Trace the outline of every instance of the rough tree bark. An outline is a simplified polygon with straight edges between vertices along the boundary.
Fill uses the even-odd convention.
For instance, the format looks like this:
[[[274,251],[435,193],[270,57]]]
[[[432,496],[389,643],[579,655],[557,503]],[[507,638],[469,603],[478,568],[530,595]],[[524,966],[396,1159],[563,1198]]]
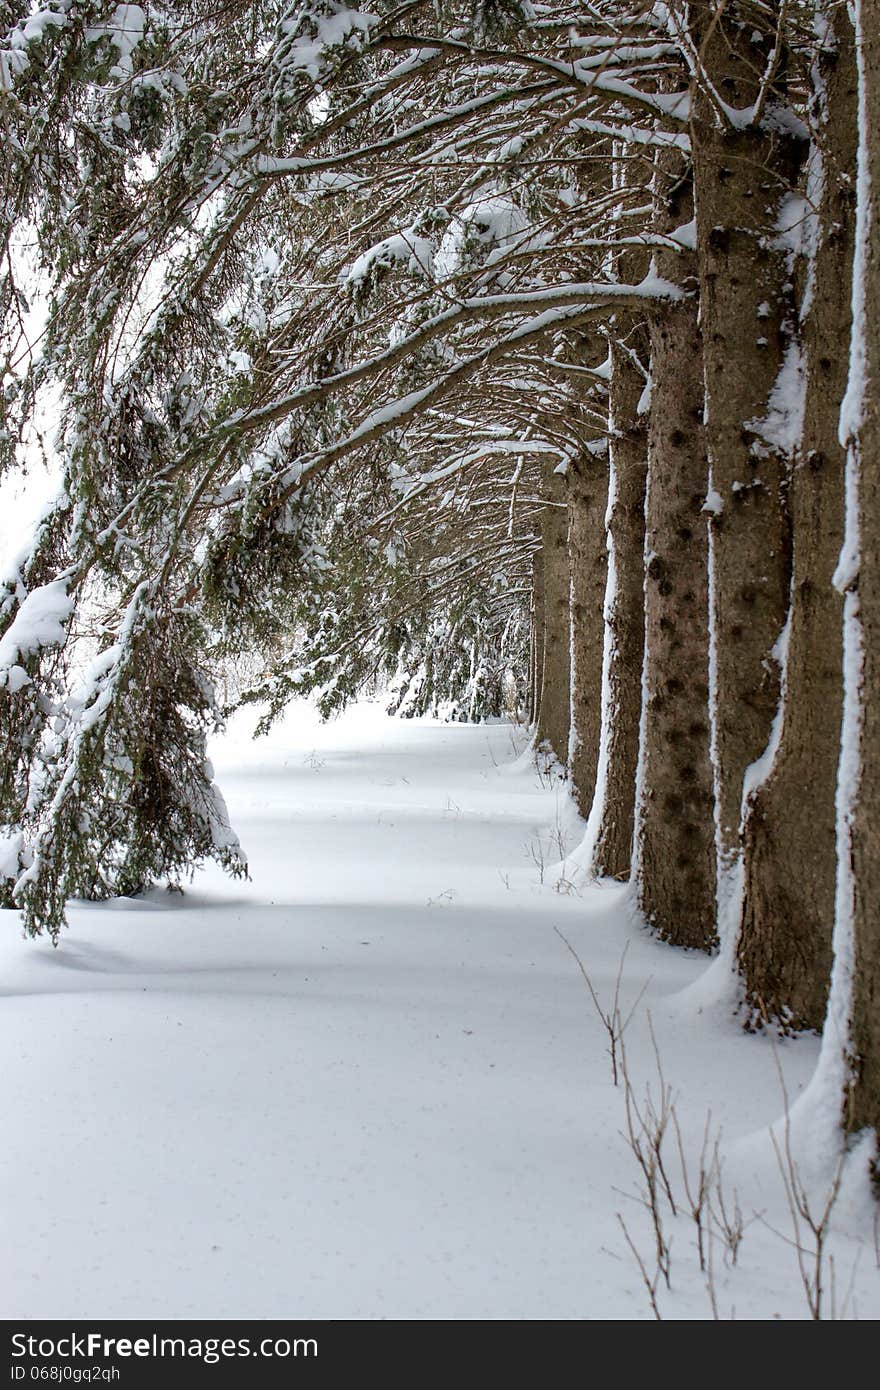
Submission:
[[[745,886],[738,955],[749,1002],[756,1017],[772,1017],[793,1028],[821,1028],[825,1014],[831,965],[836,872],[835,799],[842,700],[842,601],[832,582],[843,538],[845,453],[838,440],[838,418],[847,378],[846,344],[850,337],[857,117],[857,77],[851,25],[845,9],[832,12],[837,49],[817,60],[818,168],[822,190],[803,329],[806,389],[803,431],[789,490],[793,543],[793,567],[781,734],[770,773],[748,801],[744,829]]]
[[[706,422],[710,475],[710,684],[720,911],[739,915],[738,894],[731,891],[728,872],[740,864],[741,809],[746,770],[766,749],[779,699],[779,673],[773,653],[786,617],[790,575],[790,536],[785,501],[787,453],[768,439],[766,428],[772,394],[790,345],[789,263],[787,249],[780,235],[780,218],[802,158],[802,140],[787,126],[783,112],[777,120],[760,82],[777,38],[773,4],[760,11],[734,0],[722,11],[708,0],[694,0],[690,7],[691,35],[708,80],[696,84],[691,124],[706,398]]]
[[[646,518],[644,701],[635,866],[637,901],[644,916],[662,938],[678,945],[709,950],[715,943],[715,885],[714,804],[708,710],[708,545],[704,507],[708,472],[703,414],[702,345],[695,299],[689,299],[660,316],[651,325],[651,391]],[[691,222],[693,214],[690,174],[676,152],[665,152],[656,161],[657,229],[668,234]],[[660,251],[655,259],[659,274],[692,285],[697,269],[692,250]]]
[[[540,548],[534,555],[532,567],[532,611],[531,634],[531,685],[529,715],[531,724],[536,727],[540,718],[541,697],[543,681],[543,669],[545,629],[544,583],[542,554]]]
[[[595,792],[601,730],[601,704],[604,631],[603,607],[607,581],[607,549],[605,523],[608,495],[608,463],[605,457],[596,457],[585,450],[570,464],[568,476],[569,490],[569,543],[571,574],[571,725],[569,747],[569,769],[573,792],[581,815],[587,817],[591,809]]]
[[[880,562],[880,0],[859,0],[854,9],[860,50],[859,159],[859,203],[854,295],[854,338],[849,385],[841,422],[848,435],[846,542],[837,581],[846,591],[844,732],[838,797],[840,866],[835,945],[837,956],[828,1021],[848,1025],[850,1088],[845,1119],[852,1130],[871,1127],[880,1134],[880,840]]]
[[[570,709],[570,579],[568,549],[568,513],[565,478],[550,465],[544,475],[544,493],[546,500],[542,515],[543,622],[544,632],[541,693],[537,727],[537,744],[548,745],[563,766],[568,755]]]
[[[583,366],[597,375],[580,396],[581,419],[576,430],[582,444],[568,471],[571,628],[571,708],[568,765],[573,795],[580,815],[588,819],[595,799],[602,729],[602,677],[605,629],[604,608],[608,574],[608,554],[606,526],[609,487],[607,426],[608,414],[608,344],[602,334],[573,339],[572,346]],[[614,179],[613,142],[584,136],[584,164],[575,167],[574,178],[587,197],[610,191]]]
[[[644,642],[644,508],[647,465],[647,417],[638,410],[645,387],[645,376],[637,363],[647,359],[645,326],[613,322],[611,328],[611,370],[609,400],[608,580],[605,607],[607,630],[607,702],[602,713],[604,785],[597,789],[601,810],[593,851],[593,873],[623,879],[630,875],[641,706],[641,677]]]

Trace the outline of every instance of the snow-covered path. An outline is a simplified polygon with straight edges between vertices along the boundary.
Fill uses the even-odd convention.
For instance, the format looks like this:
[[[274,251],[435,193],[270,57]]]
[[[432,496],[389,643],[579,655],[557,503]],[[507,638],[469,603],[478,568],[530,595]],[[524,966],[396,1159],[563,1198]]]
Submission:
[[[731,1141],[758,1131],[780,1111],[779,1085],[769,1043],[744,1036],[733,1020],[683,1009],[673,996],[701,972],[705,962],[657,944],[626,919],[623,889],[612,886],[569,895],[539,883],[535,860],[555,858],[555,833],[577,835],[564,794],[515,759],[511,729],[386,720],[376,705],[362,705],[326,728],[300,706],[269,740],[254,745],[230,734],[215,759],[254,879],[242,885],[206,870],[183,897],[161,891],[141,900],[75,907],[60,949],[21,940],[14,913],[2,913],[3,1262],[0,1313],[6,1317],[626,1318],[651,1316],[635,1262],[626,1248],[615,1213],[622,1210],[637,1240],[650,1242],[636,1202],[636,1166],[621,1136],[624,1105],[611,1083],[604,1034],[574,961],[552,928],[559,927],[582,954],[601,997],[609,1000],[625,942],[624,1004],[648,988],[628,1035],[634,1067],[650,1070],[646,1009],[651,1010],[667,1077],[680,1093],[686,1143],[698,1142],[709,1106]],[[759,1222],[743,1242],[742,1277],[721,1272],[722,1315],[804,1316],[804,1301],[791,1251]],[[685,1226],[676,1231],[669,1316],[709,1316],[708,1300]],[[763,1204],[779,1204],[763,1145],[745,1139],[738,1162]],[[817,1044],[809,1039],[779,1049],[793,1095],[810,1076]],[[872,1296],[871,1256],[858,1286],[862,1317]]]

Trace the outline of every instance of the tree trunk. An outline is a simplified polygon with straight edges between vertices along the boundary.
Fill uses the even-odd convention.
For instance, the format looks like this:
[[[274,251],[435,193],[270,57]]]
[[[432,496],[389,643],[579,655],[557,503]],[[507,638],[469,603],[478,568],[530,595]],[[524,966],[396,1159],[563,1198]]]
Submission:
[[[565,477],[551,469],[545,474],[544,489],[546,500],[542,516],[542,549],[544,634],[540,707],[538,718],[537,741],[539,745],[547,744],[562,764],[566,763],[569,739],[570,703],[570,579],[568,549],[568,514]]]
[[[608,497],[608,467],[606,458],[596,458],[585,450],[571,465],[569,471],[569,538],[571,577],[572,666],[571,681],[571,724],[569,748],[569,768],[573,791],[581,816],[588,817],[595,793],[601,730],[601,705],[604,628],[603,608],[607,579],[607,550],[605,520]]]
[[[531,645],[531,668],[530,723],[536,727],[540,718],[541,697],[543,681],[543,669],[545,630],[544,585],[542,552],[538,550],[533,557]]]
[[[880,205],[880,2],[860,0],[855,9],[856,43],[860,49],[858,217],[855,267],[853,345],[847,395],[842,414],[842,429],[848,437],[846,541],[837,578],[845,596],[844,653],[845,684],[843,734],[838,795],[840,864],[835,937],[836,958],[826,1042],[848,1045],[850,1083],[846,1119],[851,1130],[869,1127],[880,1133],[880,801]]]
[[[787,133],[784,122],[732,120],[720,114],[706,84],[698,84],[692,122],[697,238],[704,357],[707,444],[710,469],[710,687],[720,911],[738,925],[741,902],[728,873],[740,865],[740,821],[746,771],[766,749],[781,691],[774,651],[786,618],[790,576],[790,536],[785,503],[788,451],[771,437],[771,397],[790,348],[789,257],[779,231],[784,201],[794,183],[801,155],[801,142]],[[729,109],[750,112],[760,97],[760,77],[777,36],[773,15],[731,2],[722,13],[706,0],[695,0],[690,8],[692,35],[712,87]],[[723,933],[730,947],[736,931]]]
[[[572,791],[580,816],[588,820],[596,795],[602,728],[602,678],[605,638],[604,604],[608,579],[608,552],[606,528],[609,489],[607,425],[608,346],[603,334],[576,338],[582,365],[595,372],[597,377],[584,390],[579,404],[587,406],[577,431],[582,444],[568,471],[570,581],[571,585],[571,708],[568,764]],[[611,189],[615,173],[613,142],[583,134],[583,153],[588,157],[582,165],[575,165],[572,173],[581,193],[587,198],[600,196]]]
[[[846,388],[847,362],[842,347],[850,337],[857,107],[857,74],[847,11],[835,11],[836,51],[822,59],[818,82],[822,195],[803,335],[806,376],[804,429],[789,491],[793,541],[793,567],[781,734],[769,775],[748,800],[744,830],[745,884],[739,955],[749,1001],[757,1017],[773,1017],[792,1028],[821,1028],[825,1014],[831,965],[836,871],[835,800],[842,700],[842,602],[832,583],[843,537],[845,453],[838,441],[839,409]]]
[[[678,945],[709,950],[715,942],[715,890],[714,803],[708,717],[708,547],[704,506],[708,472],[703,414],[702,346],[695,301],[688,300],[656,318],[651,327],[651,388],[646,515],[644,702],[635,865],[638,903],[645,918],[662,938]],[[693,219],[690,180],[677,153],[658,158],[659,230],[668,233]],[[691,280],[696,270],[694,253],[663,251],[656,256],[658,273],[670,279]]]
[[[630,329],[625,342],[612,338],[609,413],[608,579],[605,604],[606,638],[606,699],[602,714],[604,785],[596,789],[601,807],[593,853],[593,871],[599,875],[625,879],[630,873],[634,822],[635,788],[638,763],[644,623],[643,573],[647,447],[646,416],[637,410],[645,388],[645,377],[632,357],[646,357],[644,328],[640,325]],[[611,333],[622,334],[624,325],[614,323]]]

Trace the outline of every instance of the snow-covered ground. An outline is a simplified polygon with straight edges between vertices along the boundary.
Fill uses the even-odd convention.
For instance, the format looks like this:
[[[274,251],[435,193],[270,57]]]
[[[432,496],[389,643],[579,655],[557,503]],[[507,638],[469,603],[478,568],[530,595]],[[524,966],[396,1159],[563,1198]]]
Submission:
[[[780,1065],[793,1102],[809,1079],[818,1053],[814,1038],[775,1044],[681,992],[705,970],[705,960],[656,943],[629,916],[625,890],[614,884],[561,893],[539,872],[580,834],[562,788],[521,758],[511,728],[393,721],[367,703],[326,727],[299,705],[269,739],[253,744],[241,722],[215,750],[215,763],[252,865],[252,883],[232,883],[208,869],[183,896],[156,891],[143,900],[73,906],[61,948],[21,940],[15,913],[2,913],[2,1317],[648,1318],[653,1312],[617,1215],[652,1273],[652,1229],[638,1200],[644,1189],[625,1131],[624,1091],[612,1083],[605,1031],[559,928],[581,957],[603,1006],[611,1003],[623,948],[622,1012],[645,990],[625,1036],[636,1098],[659,1095],[650,1023],[676,1104],[692,1188],[708,1111],[723,1135],[727,1212],[737,1189],[745,1229],[735,1269],[717,1228],[710,1248],[720,1317],[808,1316],[783,1185],[766,1128],[783,1111]],[[850,1317],[880,1316],[874,1209],[854,1168],[836,1206],[840,1231],[833,1244],[836,1299]],[[712,1317],[689,1216],[670,1217],[664,1198],[664,1227],[671,1240],[671,1292],[657,1292],[663,1317]],[[674,1192],[683,1187],[675,1135],[669,1130],[663,1150]],[[799,1149],[801,1171],[821,1188],[822,1161]]]

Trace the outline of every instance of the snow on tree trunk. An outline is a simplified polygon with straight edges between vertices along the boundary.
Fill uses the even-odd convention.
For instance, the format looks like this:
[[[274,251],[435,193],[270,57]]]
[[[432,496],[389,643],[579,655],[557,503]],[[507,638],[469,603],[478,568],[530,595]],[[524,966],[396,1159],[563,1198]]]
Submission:
[[[545,467],[544,483],[545,497],[541,526],[542,546],[540,554],[543,571],[543,599],[544,631],[541,692],[537,734],[538,745],[547,744],[561,763],[565,763],[568,751],[570,712],[570,582],[568,548],[568,514],[565,478],[550,465]]]
[[[571,578],[571,724],[568,760],[573,793],[581,815],[589,815],[595,793],[600,741],[603,640],[603,604],[607,580],[607,556],[605,521],[608,493],[608,461],[585,450],[572,463],[569,470],[569,535]]]
[[[859,137],[856,238],[853,295],[853,328],[848,387],[841,414],[841,438],[848,446],[846,489],[846,535],[835,582],[844,593],[844,711],[838,791],[838,881],[832,985],[819,1071],[819,1083],[840,1102],[845,1095],[847,1127],[880,1129],[880,844],[877,833],[880,822],[880,205],[880,3],[876,0],[858,0],[853,12],[859,73]]]
[[[596,826],[592,870],[598,875],[625,879],[630,872],[641,703],[641,670],[644,639],[643,587],[644,510],[647,463],[647,416],[639,411],[647,383],[638,358],[646,355],[644,326],[618,322],[612,327],[609,413],[608,582],[605,605],[606,647],[603,686],[601,777],[591,818]]]
[[[639,909],[661,937],[679,945],[707,949],[715,942],[715,895],[714,804],[708,716],[708,600],[705,502],[707,466],[703,410],[702,347],[695,300],[689,300],[651,322],[651,393],[646,510],[644,698],[634,873]],[[658,158],[658,230],[681,238],[683,250],[658,252],[657,267],[661,274],[686,280],[697,272],[691,242],[692,196],[679,154],[666,152]]]
[[[803,143],[785,108],[772,106],[759,79],[777,39],[773,14],[763,16],[759,32],[752,8],[731,4],[720,16],[715,6],[700,0],[690,8],[692,39],[701,56],[706,79],[697,85],[692,124],[696,222],[705,372],[710,524],[710,707],[715,787],[720,931],[726,958],[732,961],[741,907],[741,810],[748,769],[760,759],[768,744],[780,697],[779,666],[773,654],[787,616],[790,570],[790,538],[785,503],[788,463],[787,451],[772,439],[768,423],[772,398],[789,349],[789,253],[784,232],[788,217],[800,217],[804,209],[789,204]]]
[[[543,681],[543,670],[545,639],[544,571],[542,555],[540,550],[534,555],[532,575],[531,671],[530,722],[537,727],[540,716]]]
[[[813,74],[818,141],[811,158],[808,193],[818,206],[801,317],[805,388],[803,428],[788,493],[793,535],[793,567],[780,739],[768,775],[749,798],[744,825],[745,884],[739,958],[749,1001],[757,1017],[771,1016],[791,1027],[821,1029],[827,1005],[836,873],[835,799],[842,699],[841,599],[831,582],[843,537],[845,453],[838,440],[838,415],[846,386],[847,362],[838,346],[850,338],[854,179],[857,132],[857,77],[850,19],[844,10],[836,8]]]

